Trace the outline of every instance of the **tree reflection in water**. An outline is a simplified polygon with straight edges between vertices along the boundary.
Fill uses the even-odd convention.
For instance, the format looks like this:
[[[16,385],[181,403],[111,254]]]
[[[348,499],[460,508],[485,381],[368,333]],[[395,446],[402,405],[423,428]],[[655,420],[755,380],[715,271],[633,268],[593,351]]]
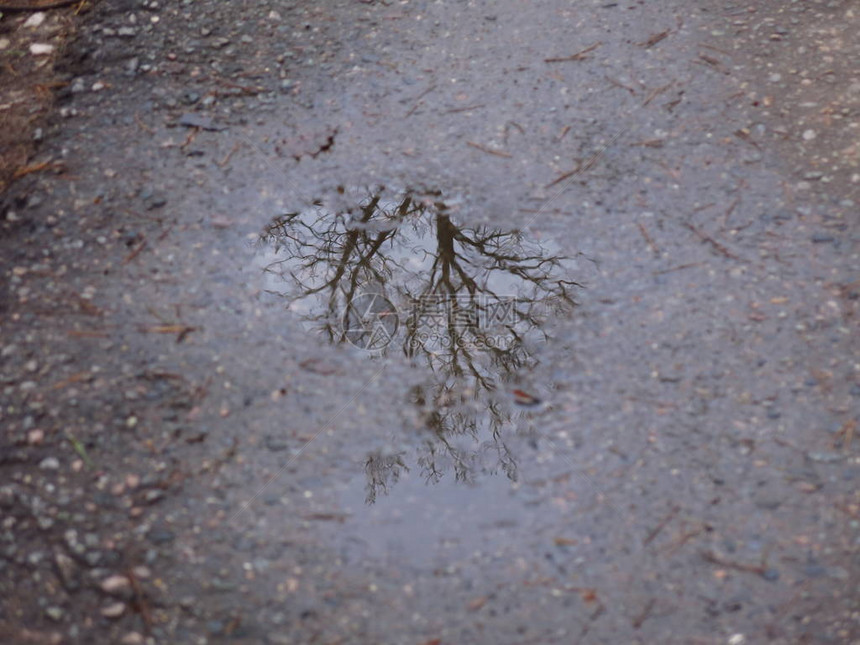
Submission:
[[[544,337],[543,324],[550,314],[566,311],[574,305],[572,294],[578,284],[563,277],[566,259],[516,231],[504,231],[484,226],[468,227],[457,225],[439,194],[403,193],[393,196],[378,188],[341,211],[327,209],[320,201],[308,209],[275,217],[260,238],[271,254],[264,270],[276,279],[277,294],[287,299],[289,307],[332,343],[349,342],[379,355],[401,350],[413,363],[425,365],[432,377],[410,391],[410,401],[418,407],[429,434],[416,461],[425,480],[436,482],[450,469],[458,481],[471,481],[477,471],[501,469],[509,479],[516,479],[518,465],[501,432],[517,414],[496,394],[498,388],[533,362],[528,347]],[[366,459],[367,501],[372,504],[379,492],[386,492],[408,468],[401,454],[371,453]]]

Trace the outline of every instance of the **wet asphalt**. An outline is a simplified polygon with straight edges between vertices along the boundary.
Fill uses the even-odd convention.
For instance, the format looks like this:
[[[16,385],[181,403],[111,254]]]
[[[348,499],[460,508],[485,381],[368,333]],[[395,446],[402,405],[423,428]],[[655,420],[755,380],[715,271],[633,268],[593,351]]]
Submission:
[[[528,2],[145,2],[101,1],[82,21],[58,65],[69,81],[39,156],[63,163],[63,172],[22,179],[5,198],[3,327],[2,626],[13,642],[100,643],[682,644],[859,643],[860,413],[858,210],[860,195],[860,10],[854,2]]]

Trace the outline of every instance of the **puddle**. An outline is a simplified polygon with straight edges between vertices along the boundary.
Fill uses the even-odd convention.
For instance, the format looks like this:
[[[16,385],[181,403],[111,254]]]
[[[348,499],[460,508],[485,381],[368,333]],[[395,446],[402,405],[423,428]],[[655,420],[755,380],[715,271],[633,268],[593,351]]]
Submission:
[[[465,484],[450,478],[441,479],[436,485],[428,487],[421,475],[409,471],[385,501],[368,507],[361,493],[361,478],[356,478],[342,495],[342,510],[350,516],[349,532],[352,539],[343,541],[342,555],[355,562],[368,558],[384,563],[396,563],[417,569],[446,567],[453,563],[463,563],[474,557],[476,552],[493,553],[511,546],[511,532],[526,533],[532,530],[542,509],[524,507],[516,485],[503,478],[487,478],[478,485]]]
[[[265,289],[312,333],[330,343],[348,346],[372,360],[396,362],[422,374],[407,395],[424,429],[407,451],[397,448],[376,449],[365,456],[364,502],[371,505],[392,492],[403,479],[410,487],[447,480],[466,485],[486,476],[499,476],[515,482],[519,474],[515,446],[527,442],[530,424],[543,408],[539,388],[523,384],[536,362],[535,349],[548,339],[547,323],[569,314],[574,305],[576,264],[549,241],[532,239],[521,232],[465,223],[459,202],[434,193],[397,192],[380,189],[361,192],[342,190],[330,201],[317,201],[305,210],[277,215],[261,234],[259,260],[265,276]]]

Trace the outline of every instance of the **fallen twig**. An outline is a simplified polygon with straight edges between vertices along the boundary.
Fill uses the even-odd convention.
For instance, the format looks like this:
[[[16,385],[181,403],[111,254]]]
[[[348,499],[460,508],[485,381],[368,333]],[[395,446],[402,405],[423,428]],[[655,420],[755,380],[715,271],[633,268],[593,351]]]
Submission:
[[[140,331],[148,333],[179,333],[185,330],[188,327],[184,325],[172,325],[160,325],[148,327],[140,327]]]
[[[583,164],[578,161],[579,165],[574,169],[562,175],[546,186],[547,189],[571,177],[586,171],[595,165],[596,162],[603,152],[603,149],[590,158]]]
[[[144,624],[145,632],[148,636],[151,632],[153,621],[145,593],[139,581],[132,568],[129,568],[126,573],[129,581],[131,585],[134,596],[132,601],[132,605],[136,611],[140,614]]]
[[[645,227],[641,222],[637,222],[637,225],[643,237],[655,256],[660,256],[660,251],[653,239],[650,235]]]
[[[675,82],[671,82],[663,86],[658,87],[650,91],[641,105],[646,106],[651,102],[659,95],[663,92],[672,87]]]
[[[159,236],[157,239],[159,242],[164,240],[172,231],[175,225],[176,224],[172,224],[164,230]]]
[[[562,57],[557,57],[544,59],[545,62],[550,63],[580,61],[585,60],[588,54],[602,45],[600,41],[570,56]]]
[[[685,269],[690,268],[696,267],[701,265],[701,263],[697,262],[695,263],[689,263],[680,265],[666,269],[656,271],[651,274],[653,275],[661,275]]]
[[[643,541],[643,546],[646,546],[652,542],[657,536],[677,514],[680,510],[680,506],[675,505],[670,511],[664,519],[660,521],[656,527],[650,531]]]
[[[184,142],[180,146],[180,150],[184,151],[195,139],[200,129],[199,127],[192,127]]]
[[[147,245],[147,240],[144,238],[126,257],[123,261],[123,265],[126,265],[135,259],[144,249]]]
[[[637,630],[641,628],[642,625],[647,619],[650,615],[656,602],[652,597],[646,604],[642,611],[639,615],[635,617],[632,623],[633,628]]]
[[[71,330],[67,332],[69,336],[73,337],[84,338],[104,338],[108,337],[108,333],[104,331],[94,330]]]
[[[709,66],[726,75],[730,75],[730,71],[717,59],[710,56],[704,54],[700,54],[698,60],[694,60],[693,63],[701,65],[706,64]]]
[[[139,329],[141,332],[148,333],[173,334],[178,334],[177,342],[181,342],[188,334],[198,330],[197,327],[190,326],[179,324],[163,324],[165,325],[148,326],[140,326]]]
[[[485,104],[477,104],[473,105],[456,108],[453,108],[446,111],[446,113],[455,113],[469,111],[485,107]]]
[[[666,38],[671,32],[671,30],[665,30],[665,31],[655,34],[651,36],[645,41],[644,41],[638,45],[647,49],[652,47],[660,42]]]
[[[569,178],[574,176],[579,173],[582,169],[582,164],[579,162],[577,162],[577,166],[573,169],[569,171],[564,173],[550,183],[545,186],[545,188],[549,188]]]
[[[33,164],[17,169],[14,174],[14,179],[18,179],[32,173],[38,172],[53,167],[60,169],[59,166],[52,161],[41,162]]]
[[[408,117],[416,111],[421,104],[421,99],[422,99],[436,88],[436,85],[431,85],[417,96],[414,100],[413,105],[405,115],[405,117]]]
[[[725,229],[728,223],[730,217],[739,203],[740,201],[740,197],[736,197],[730,204],[724,214],[722,220],[723,218],[722,228]]]
[[[702,557],[708,562],[723,567],[743,572],[752,573],[763,576],[768,568],[763,565],[755,565],[744,563],[731,561],[723,558],[711,550],[702,551]]]
[[[734,136],[757,149],[760,149],[760,147],[756,141],[752,139],[749,130],[745,128],[741,128],[733,132]]]
[[[629,145],[636,147],[662,148],[664,144],[664,139],[651,139],[632,143]]]
[[[700,525],[695,528],[684,532],[675,540],[663,548],[663,550],[666,554],[671,555],[675,553],[688,542],[692,539],[702,534],[707,529],[707,525]]]
[[[497,150],[487,147],[475,142],[467,141],[467,145],[482,151],[489,154],[505,158],[511,158],[512,155],[504,151]]]
[[[143,130],[149,134],[154,134],[155,130],[145,124],[138,113],[135,113],[134,118],[137,125]]]
[[[612,84],[612,85],[628,91],[633,95],[636,95],[636,90],[629,86],[614,78],[604,74],[604,78]]]
[[[228,88],[238,90],[245,94],[252,95],[256,95],[266,91],[266,88],[259,86],[253,87],[239,84],[223,79],[217,79],[216,81],[218,84]],[[221,93],[216,93],[216,95]]]
[[[696,235],[703,242],[707,242],[716,250],[725,257],[741,261],[741,258],[730,251],[722,244],[716,240],[702,232],[690,223],[684,223],[684,225]]]
[[[78,382],[85,381],[91,378],[92,374],[87,371],[82,371],[74,374],[60,381],[52,386],[52,389],[61,389],[67,386]]]
[[[509,133],[511,129],[517,130],[521,135],[525,135],[525,129],[518,123],[513,121],[509,121],[505,123],[504,130],[503,141],[506,148],[508,143],[509,137]]]
[[[339,523],[345,522],[350,516],[350,514],[342,513],[325,513],[320,512],[316,513],[312,513],[301,515],[302,519],[314,521],[335,521]]]
[[[230,159],[233,155],[241,146],[241,142],[236,142],[229,152],[225,156],[220,162],[217,162],[219,166],[223,168],[229,163]]]

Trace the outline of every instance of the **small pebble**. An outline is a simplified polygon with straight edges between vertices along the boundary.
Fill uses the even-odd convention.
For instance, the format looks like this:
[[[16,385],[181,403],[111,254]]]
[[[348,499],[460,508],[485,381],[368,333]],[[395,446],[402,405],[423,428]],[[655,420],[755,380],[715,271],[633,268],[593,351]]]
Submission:
[[[47,15],[43,12],[38,12],[33,14],[24,22],[23,26],[26,28],[35,28],[40,26],[44,21]]]
[[[102,581],[100,585],[101,589],[106,593],[113,595],[121,595],[130,589],[130,581],[126,576],[120,575],[112,575]]]
[[[34,43],[30,45],[30,53],[35,56],[47,55],[51,54],[54,50],[54,46],[50,44],[42,43]]]
[[[150,578],[152,574],[151,570],[147,566],[140,565],[133,568],[133,572],[136,577],[142,579],[146,579]]]
[[[101,610],[101,614],[105,617],[110,618],[118,618],[123,615],[126,607],[124,603],[120,602],[116,602],[103,607]]]
[[[39,463],[39,468],[43,470],[58,470],[60,466],[59,460],[55,457],[47,457]]]
[[[150,504],[156,503],[164,498],[164,492],[161,490],[150,490],[145,493],[144,498],[145,503]]]

